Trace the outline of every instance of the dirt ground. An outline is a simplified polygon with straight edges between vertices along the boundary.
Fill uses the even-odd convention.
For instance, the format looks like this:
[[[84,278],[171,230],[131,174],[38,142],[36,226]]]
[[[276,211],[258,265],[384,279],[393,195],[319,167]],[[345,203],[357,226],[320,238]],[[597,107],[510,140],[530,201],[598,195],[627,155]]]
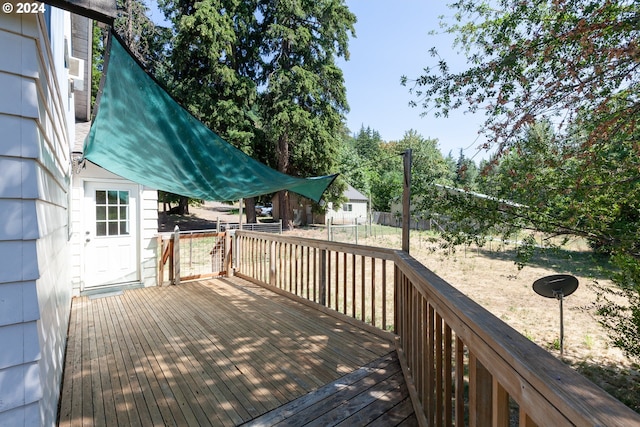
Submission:
[[[593,284],[612,285],[603,276],[586,243],[578,240],[571,242],[562,250],[542,251],[521,271],[513,262],[513,247],[494,242],[482,248],[458,248],[454,253],[439,249],[426,232],[411,232],[411,255],[437,274],[525,336],[560,359],[560,309],[558,300],[539,296],[531,287],[536,279],[553,274],[572,274],[579,279],[579,288],[564,300],[564,351],[563,360],[636,411],[640,413],[640,367],[627,357],[618,349],[611,346],[605,330],[598,323],[594,316],[596,296]],[[238,222],[237,205],[235,213],[231,213],[233,206],[207,202],[202,207],[190,207],[191,215],[182,217],[170,216],[160,220],[161,227],[170,232],[176,223],[183,229],[197,229],[212,228],[217,220]],[[358,244],[400,248],[400,233],[392,231],[366,238],[361,235]],[[302,237],[327,239],[326,230],[320,226],[287,232]]]
[[[237,203],[233,205],[217,202],[206,202],[200,206],[189,206],[189,215],[167,215],[162,210],[162,206],[159,206],[159,215],[158,226],[159,232],[170,232],[174,230],[175,225],[178,225],[181,230],[200,230],[216,228],[217,221],[238,223],[239,219]]]

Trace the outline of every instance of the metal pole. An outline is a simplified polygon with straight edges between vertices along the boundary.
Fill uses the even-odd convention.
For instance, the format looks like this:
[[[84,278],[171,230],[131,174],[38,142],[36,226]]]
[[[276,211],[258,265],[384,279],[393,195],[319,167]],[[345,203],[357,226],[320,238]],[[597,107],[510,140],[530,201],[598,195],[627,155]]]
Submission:
[[[368,218],[369,228],[369,232],[366,236],[372,237],[373,235],[372,230],[373,232],[372,226],[373,222],[372,213],[372,201],[371,192],[369,193],[368,208]]]
[[[407,148],[403,154],[403,167],[404,171],[403,190],[403,199],[402,234],[402,251],[409,253],[410,231],[410,219],[411,177],[412,150]]]
[[[564,340],[564,335],[563,314],[563,293],[561,292],[559,296],[560,306],[560,353],[561,357],[563,356]]]

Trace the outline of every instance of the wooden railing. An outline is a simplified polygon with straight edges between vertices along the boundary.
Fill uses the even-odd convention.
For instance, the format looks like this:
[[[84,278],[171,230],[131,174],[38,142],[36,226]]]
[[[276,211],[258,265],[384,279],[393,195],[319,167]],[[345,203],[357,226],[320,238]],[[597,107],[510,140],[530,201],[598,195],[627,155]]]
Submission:
[[[226,275],[230,268],[231,258],[230,240],[227,232],[219,232],[215,230],[181,231],[177,227],[171,235],[158,236],[158,246],[159,252],[157,282],[161,287],[165,282],[164,266],[168,265],[168,284],[179,284],[181,280],[187,280],[220,276]]]
[[[407,254],[399,251],[283,236],[237,231],[234,247],[237,275],[281,292],[295,294],[296,298],[309,300],[326,310],[331,309],[379,328],[392,330],[420,424],[432,426],[629,426],[640,425],[640,415],[631,410],[451,286]]]
[[[393,271],[391,259],[394,255],[394,251],[349,244],[345,244],[243,231],[236,231],[235,246],[236,274],[252,280],[295,295],[376,327],[382,330],[388,330],[393,317]]]

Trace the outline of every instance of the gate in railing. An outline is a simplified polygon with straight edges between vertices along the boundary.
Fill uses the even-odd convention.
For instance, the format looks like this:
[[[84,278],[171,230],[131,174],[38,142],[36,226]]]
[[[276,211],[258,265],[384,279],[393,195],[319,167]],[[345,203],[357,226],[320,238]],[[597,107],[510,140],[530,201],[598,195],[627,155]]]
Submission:
[[[432,426],[568,426],[572,425],[615,426],[640,426],[640,416],[497,318],[434,274],[406,253],[378,248],[238,231],[234,246],[237,275],[280,292],[286,292],[321,305],[379,328],[393,330],[400,358],[420,424]]]
[[[160,255],[158,273],[158,284],[162,285],[165,281],[164,274],[165,265],[168,265],[168,283],[177,284],[182,280],[216,277],[226,275],[230,267],[230,258],[231,247],[228,233],[214,230],[186,231],[181,231],[177,228],[170,236],[158,236],[158,243]]]

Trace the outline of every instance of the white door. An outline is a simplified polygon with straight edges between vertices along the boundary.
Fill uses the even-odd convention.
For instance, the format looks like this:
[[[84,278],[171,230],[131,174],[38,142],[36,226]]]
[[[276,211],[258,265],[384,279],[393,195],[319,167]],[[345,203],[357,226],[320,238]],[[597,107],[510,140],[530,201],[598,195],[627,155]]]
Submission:
[[[139,277],[137,222],[137,185],[86,182],[85,187],[85,213],[84,222],[85,226],[84,237],[85,252],[84,275],[84,287],[89,288],[138,281]]]

